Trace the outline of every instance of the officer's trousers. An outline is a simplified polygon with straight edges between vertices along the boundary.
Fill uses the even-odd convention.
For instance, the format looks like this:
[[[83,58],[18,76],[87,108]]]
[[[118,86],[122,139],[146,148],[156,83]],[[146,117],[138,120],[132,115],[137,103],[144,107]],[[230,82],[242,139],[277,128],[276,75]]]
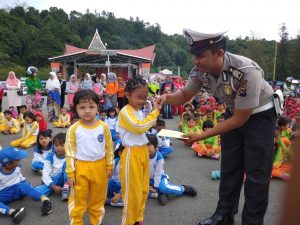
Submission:
[[[244,189],[245,201],[242,214],[242,225],[262,225],[264,217],[268,204],[269,187],[271,176],[273,156],[273,152],[275,125],[275,117],[274,108],[267,110],[250,116],[249,120],[241,127],[231,131],[221,136],[221,147],[222,151],[221,168],[221,177],[219,191],[219,200],[216,212],[225,216],[235,215],[237,212],[241,188],[243,183],[244,173],[246,174],[246,179],[244,185]]]

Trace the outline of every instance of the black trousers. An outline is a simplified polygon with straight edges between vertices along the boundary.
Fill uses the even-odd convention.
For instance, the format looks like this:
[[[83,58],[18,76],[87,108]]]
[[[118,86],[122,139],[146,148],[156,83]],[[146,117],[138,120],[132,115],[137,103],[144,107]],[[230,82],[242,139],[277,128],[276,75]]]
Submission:
[[[274,136],[275,130],[275,113],[274,108],[268,110],[252,115],[246,123],[241,127],[231,131],[221,136],[222,159],[221,160],[221,177],[219,191],[219,200],[216,212],[222,215],[227,216],[235,215],[238,210],[239,199],[245,172],[246,178],[244,185],[244,189],[245,201],[242,214],[242,225],[262,225],[264,217],[268,204],[269,186],[271,177],[273,157]]]
[[[61,108],[65,107],[64,106],[65,100],[65,93],[61,93],[61,97],[60,95],[61,101]]]

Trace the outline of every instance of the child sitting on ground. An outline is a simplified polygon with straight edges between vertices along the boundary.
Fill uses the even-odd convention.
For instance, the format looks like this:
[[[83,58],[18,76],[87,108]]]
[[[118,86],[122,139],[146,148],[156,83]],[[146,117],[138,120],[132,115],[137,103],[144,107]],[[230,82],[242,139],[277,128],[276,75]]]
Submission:
[[[180,120],[178,127],[182,132],[185,128],[186,124],[186,118],[193,115],[192,108],[192,103],[191,105],[188,101],[188,103],[185,103],[184,106],[184,111],[181,115]]]
[[[169,137],[160,137],[156,135],[158,142],[158,149],[159,151],[163,156],[164,157],[168,155],[173,152],[173,148],[171,146],[171,141]],[[165,121],[161,120],[157,120],[156,125],[157,134],[160,130],[165,129],[166,129],[166,126]]]
[[[53,152],[53,148],[51,138],[52,140],[52,130],[50,129],[45,131],[40,131],[37,136],[37,143],[34,148],[34,153],[31,166],[32,170],[40,172],[42,172],[44,165],[45,160],[48,155],[52,152]]]
[[[201,131],[203,127],[203,122],[201,118],[201,113],[196,112],[194,115],[195,120],[196,124]]]
[[[13,147],[20,147],[26,149],[31,147],[36,143],[37,139],[37,135],[39,131],[39,126],[37,122],[35,121],[35,117],[33,113],[28,111],[24,113],[25,124],[23,130],[22,136],[21,138],[11,142],[10,145]]]
[[[288,126],[290,125],[290,121],[289,119],[284,117],[280,117],[278,120],[277,125],[279,126],[280,130],[280,136],[283,137],[284,137],[290,140],[292,136],[292,129]]]
[[[37,187],[38,191],[42,193],[43,195],[48,196],[54,192],[57,194],[61,193],[61,198],[63,201],[69,199],[69,186],[67,183],[67,177],[65,172],[66,164],[65,154],[65,150],[64,146],[66,138],[66,133],[58,133],[53,139],[54,152],[52,152],[46,157],[44,165],[42,180],[43,185]]]
[[[202,117],[203,122],[208,121],[206,120],[210,120],[212,121],[214,125],[216,125],[215,122],[216,124],[215,115],[214,117],[214,112],[211,107],[207,107],[205,116]]]
[[[48,125],[47,122],[44,117],[42,113],[42,112],[37,111],[33,114],[35,115],[35,120],[38,122],[39,126],[39,131],[44,131],[48,129]]]
[[[61,110],[61,114],[59,116],[58,121],[53,122],[53,124],[56,126],[54,127],[61,128],[68,128],[71,124],[70,120],[70,116],[67,112],[66,108],[62,108]]]
[[[108,183],[107,196],[107,200],[106,204],[113,206],[123,206],[123,204],[121,192],[120,170],[120,157],[122,152],[124,148],[125,147],[121,145],[123,144],[120,144],[114,153],[114,171],[112,176],[109,180]]]
[[[4,112],[0,111],[0,129],[4,126],[4,122],[5,118],[3,113]],[[0,107],[1,107],[1,106],[0,105]]]
[[[190,116],[191,117],[187,117],[186,120],[186,125],[184,129],[183,128],[183,133],[187,134],[192,133],[200,133],[201,131],[201,130],[198,125],[197,125],[194,117]]]
[[[218,136],[213,136],[206,139],[193,143],[192,148],[197,154],[200,157],[206,157],[215,159],[219,159],[220,157],[221,148],[220,147],[218,144]],[[213,122],[210,120],[206,120],[203,124],[203,130],[205,131],[214,127]]]
[[[148,198],[154,198],[157,196],[159,201],[161,205],[166,205],[168,200],[167,197],[169,195],[181,196],[185,194],[186,195],[194,197],[197,195],[197,191],[193,187],[186,185],[175,185],[170,183],[168,175],[164,173],[164,159],[161,153],[156,150],[158,146],[158,141],[155,135],[151,135],[147,134],[147,137],[149,142],[147,145],[149,154],[150,162],[150,182],[149,193]]]
[[[17,119],[19,123],[20,127],[23,127],[25,123],[24,118],[24,114],[27,110],[27,106],[25,105],[21,105],[19,108],[20,112]]]
[[[19,209],[12,209],[6,205],[16,200],[22,199],[23,197],[28,196],[32,198],[37,201],[42,201],[41,214],[44,215],[50,214],[52,210],[50,199],[42,194],[28,182],[26,180],[21,173],[21,169],[19,165],[21,160],[26,158],[29,152],[10,147],[4,147],[0,152],[0,209],[0,213],[5,215],[10,216],[15,223],[20,223],[23,218],[25,214],[25,208],[23,207]]]
[[[289,179],[291,171],[291,162],[290,164],[291,156],[291,142],[288,138],[280,136],[280,132],[281,130],[279,126],[277,126],[276,129],[275,133],[274,146],[275,153],[273,162],[272,177],[280,178],[285,180]]]
[[[0,129],[1,132],[6,135],[12,134],[16,134],[19,133],[20,129],[20,127],[18,121],[16,119],[12,118],[12,112],[10,110],[6,110],[5,112],[4,110],[4,117],[5,117],[3,125]]]

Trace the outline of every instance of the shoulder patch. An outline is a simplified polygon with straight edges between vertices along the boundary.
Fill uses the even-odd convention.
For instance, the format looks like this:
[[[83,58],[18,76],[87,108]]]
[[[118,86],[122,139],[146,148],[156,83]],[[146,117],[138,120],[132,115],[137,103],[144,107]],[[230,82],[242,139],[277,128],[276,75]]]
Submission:
[[[196,77],[197,75],[198,70],[197,70],[196,66],[194,67],[193,68],[190,73],[189,76],[192,77]]]
[[[234,77],[239,80],[241,80],[243,78],[244,74],[243,72],[231,66],[229,69],[229,71],[232,75]]]

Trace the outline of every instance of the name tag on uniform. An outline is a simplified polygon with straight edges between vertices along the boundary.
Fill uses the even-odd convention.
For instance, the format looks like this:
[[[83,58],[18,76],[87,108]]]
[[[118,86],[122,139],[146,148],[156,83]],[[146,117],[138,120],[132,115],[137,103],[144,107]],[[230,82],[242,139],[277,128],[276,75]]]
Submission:
[[[241,80],[243,78],[244,74],[243,72],[233,67],[230,67],[229,71],[232,75],[234,77],[239,80]]]

